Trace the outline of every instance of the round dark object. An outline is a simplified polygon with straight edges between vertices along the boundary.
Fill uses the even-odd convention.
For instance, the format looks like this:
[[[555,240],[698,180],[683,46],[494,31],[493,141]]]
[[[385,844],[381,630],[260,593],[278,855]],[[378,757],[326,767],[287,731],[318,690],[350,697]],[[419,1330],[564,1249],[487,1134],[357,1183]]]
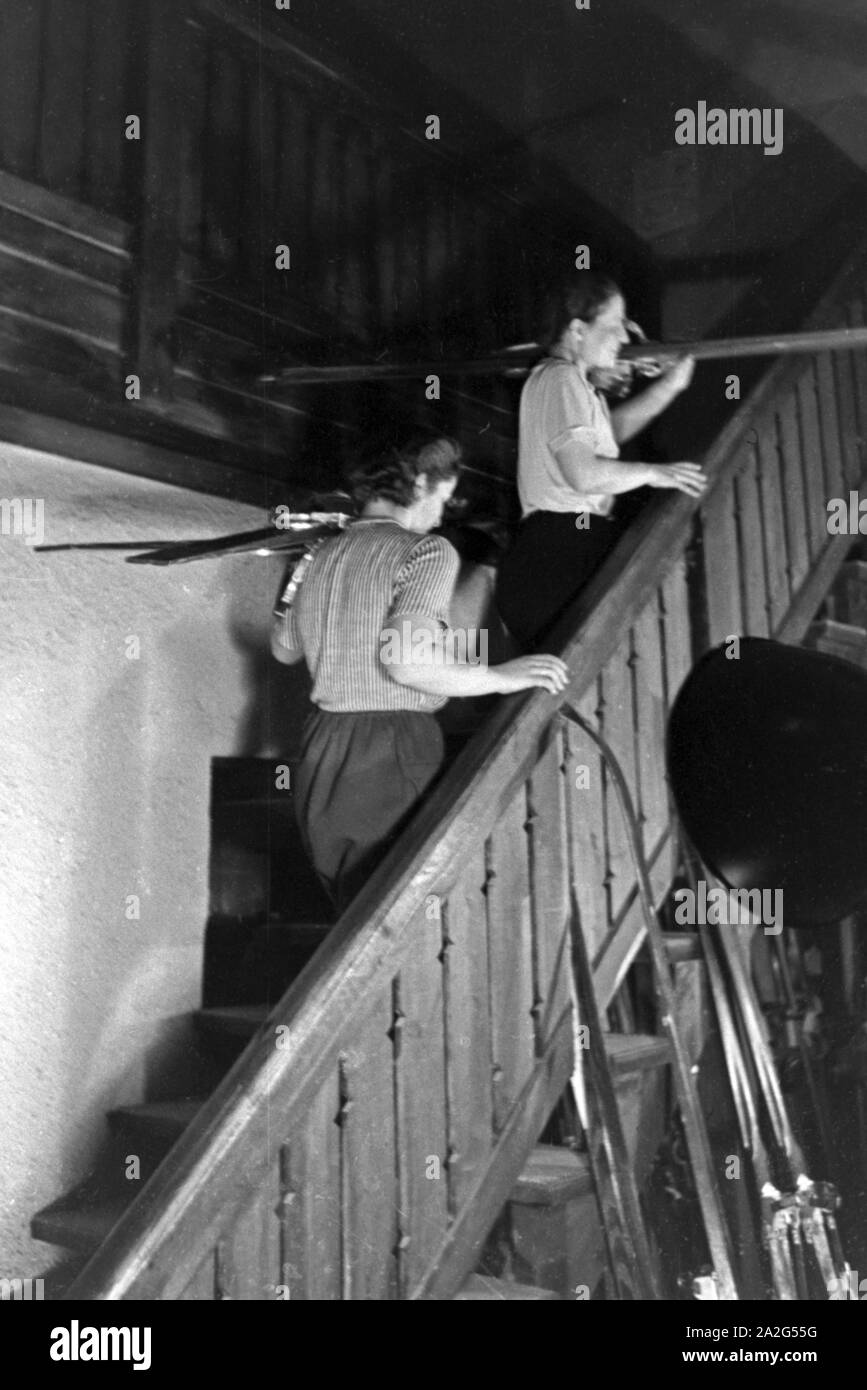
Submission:
[[[784,924],[794,926],[837,921],[867,897],[867,672],[844,659],[764,639],[739,638],[739,657],[726,657],[731,641],[709,652],[696,665],[677,696],[668,725],[667,764],[676,807],[687,834],[709,869],[730,889],[783,890]]]

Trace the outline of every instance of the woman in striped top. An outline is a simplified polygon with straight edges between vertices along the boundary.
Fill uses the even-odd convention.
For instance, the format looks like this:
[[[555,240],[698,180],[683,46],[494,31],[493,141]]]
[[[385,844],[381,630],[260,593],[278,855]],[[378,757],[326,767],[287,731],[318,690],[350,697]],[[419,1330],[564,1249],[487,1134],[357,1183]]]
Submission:
[[[290,607],[275,608],[271,644],[274,657],[288,664],[305,658],[313,681],[311,697],[316,708],[306,723],[296,781],[295,803],[301,834],[321,881],[341,912],[388,849],[443,764],[443,739],[434,715],[450,696],[486,695],[541,687],[553,694],[565,688],[568,673],[560,658],[541,654],[490,667],[457,650],[449,624],[449,607],[458,569],[458,554],[445,538],[429,534],[440,522],[458,481],[460,450],[450,439],[419,440],[359,466],[350,477],[353,496],[361,511],[359,519],[317,550]]]

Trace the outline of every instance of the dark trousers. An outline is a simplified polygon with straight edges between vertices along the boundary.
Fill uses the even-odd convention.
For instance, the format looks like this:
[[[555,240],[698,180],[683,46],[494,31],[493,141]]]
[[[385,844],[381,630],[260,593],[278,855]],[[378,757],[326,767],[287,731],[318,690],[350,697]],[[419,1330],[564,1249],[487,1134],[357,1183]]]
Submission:
[[[574,513],[534,512],[521,522],[514,544],[501,563],[497,577],[496,602],[500,615],[512,635],[524,651],[538,649],[539,644],[600,566],[623,532],[621,520],[591,515],[587,528],[578,529]]]
[[[440,727],[432,714],[403,711],[340,713],[316,710],[305,725],[293,800],[302,839],[319,877],[339,912],[343,911],[390,848],[443,763],[444,749]]]

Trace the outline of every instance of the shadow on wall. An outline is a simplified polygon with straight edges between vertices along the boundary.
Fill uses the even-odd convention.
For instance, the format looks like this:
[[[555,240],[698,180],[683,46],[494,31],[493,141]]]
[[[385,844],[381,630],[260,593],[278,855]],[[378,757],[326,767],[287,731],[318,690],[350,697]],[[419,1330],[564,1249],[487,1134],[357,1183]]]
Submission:
[[[227,637],[244,660],[246,703],[239,715],[234,751],[237,757],[282,757],[291,762],[297,757],[304,722],[312,708],[310,697],[311,682],[304,662],[290,667],[277,662],[271,653],[267,633],[250,625],[239,604],[229,618]]]

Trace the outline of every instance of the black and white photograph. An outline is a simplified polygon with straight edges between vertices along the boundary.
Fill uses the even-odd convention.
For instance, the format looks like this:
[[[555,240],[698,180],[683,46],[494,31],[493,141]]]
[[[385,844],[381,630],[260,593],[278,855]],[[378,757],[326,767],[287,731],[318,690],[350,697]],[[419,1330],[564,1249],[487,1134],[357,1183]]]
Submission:
[[[29,1364],[57,1374],[98,1361],[161,1374],[160,1309],[108,1309],[115,1302],[547,1301],[668,1304],[653,1339],[658,1374],[718,1362],[831,1366],[822,1302],[867,1300],[867,11],[862,0],[0,0],[0,950],[0,1301],[56,1304],[28,1335],[25,1309],[6,1316]],[[603,1329],[612,1372],[650,1310],[577,1309],[572,1324],[585,1346]],[[292,1315],[249,1311],[244,1326],[286,1330]]]

